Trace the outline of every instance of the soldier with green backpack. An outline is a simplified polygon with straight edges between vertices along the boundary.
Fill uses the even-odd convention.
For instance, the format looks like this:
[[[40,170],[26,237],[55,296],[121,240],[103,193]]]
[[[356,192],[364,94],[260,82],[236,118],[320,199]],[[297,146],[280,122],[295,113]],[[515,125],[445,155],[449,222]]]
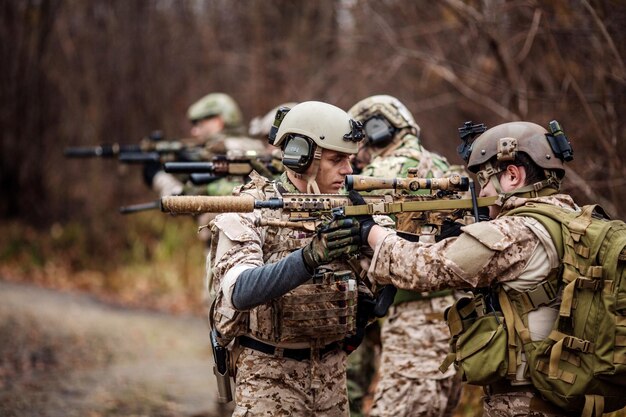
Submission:
[[[442,365],[442,371],[454,364],[467,383],[485,387],[484,416],[516,415],[555,416],[576,415],[597,416],[626,406],[626,285],[623,278],[626,255],[626,226],[623,221],[611,220],[596,206],[578,207],[570,196],[558,192],[565,173],[563,163],[572,159],[573,150],[557,122],[550,123],[550,131],[534,123],[513,121],[489,129],[461,149],[469,170],[476,174],[481,187],[479,204],[489,204],[490,220],[460,227],[460,235],[434,243],[408,242],[394,232],[376,225],[366,216],[359,216],[362,238],[375,250],[368,277],[379,283],[415,291],[428,291],[450,288],[470,289],[473,295],[461,298],[445,314],[452,335],[450,353]],[[354,204],[364,203],[360,196],[352,194]]]

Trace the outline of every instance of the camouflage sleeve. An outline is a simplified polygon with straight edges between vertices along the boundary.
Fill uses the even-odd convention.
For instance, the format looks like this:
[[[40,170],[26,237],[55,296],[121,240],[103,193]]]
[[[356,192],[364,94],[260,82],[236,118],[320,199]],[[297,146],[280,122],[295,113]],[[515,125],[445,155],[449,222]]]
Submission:
[[[392,283],[399,288],[416,291],[429,291],[447,288],[464,288],[486,286],[496,280],[504,282],[513,280],[519,277],[525,269],[527,262],[539,245],[539,241],[532,231],[519,218],[509,217],[487,222],[476,223],[462,228],[463,232],[459,237],[448,238],[434,244],[407,241],[393,234],[388,235],[377,245],[369,272],[370,278],[382,284]]]
[[[218,250],[212,263],[212,273],[216,292],[226,292],[225,297],[230,305],[230,296],[237,277],[245,268],[252,268],[264,265],[262,247],[263,236],[262,229],[254,226],[254,213],[246,214],[239,214],[230,213],[217,216],[214,221],[213,226],[219,230],[217,246]]]

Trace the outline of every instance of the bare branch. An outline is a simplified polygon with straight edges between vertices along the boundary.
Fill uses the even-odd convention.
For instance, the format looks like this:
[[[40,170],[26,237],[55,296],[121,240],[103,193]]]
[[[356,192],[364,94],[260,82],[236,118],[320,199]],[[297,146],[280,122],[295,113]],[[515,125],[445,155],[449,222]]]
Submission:
[[[595,189],[590,185],[580,176],[576,172],[569,168],[565,167],[566,172],[565,177],[568,182],[572,184],[574,188],[582,192],[587,197],[589,201],[594,201],[601,205],[605,210],[609,212],[612,216],[618,214],[617,207],[611,201],[593,190]]]
[[[589,3],[587,0],[583,0],[582,2],[585,7],[590,13],[595,23],[596,23],[607,42],[608,45],[611,51],[614,55],[618,65],[620,72],[619,74],[616,74],[619,79],[619,81],[624,82],[626,77],[626,72],[623,61],[614,43],[612,38],[608,32],[604,24],[597,14],[595,10]]]
[[[381,29],[388,44],[398,54],[419,60],[425,63],[431,71],[449,83],[460,92],[464,96],[470,100],[486,108],[502,118],[509,120],[519,120],[520,116],[489,97],[469,87],[467,83],[460,78],[450,67],[442,62],[446,58],[434,56],[431,52],[430,54],[400,46],[396,38],[396,34],[382,16],[374,11],[371,11]]]
[[[518,54],[515,61],[519,63],[524,61],[531,49],[538,30],[541,19],[542,13],[541,9],[535,9],[532,23],[525,40],[522,50]]]

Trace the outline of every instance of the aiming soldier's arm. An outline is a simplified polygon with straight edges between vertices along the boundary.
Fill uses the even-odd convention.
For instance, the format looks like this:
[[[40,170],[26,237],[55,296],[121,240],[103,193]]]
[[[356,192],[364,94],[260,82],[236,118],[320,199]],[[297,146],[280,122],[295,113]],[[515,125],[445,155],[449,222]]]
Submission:
[[[242,230],[247,229],[247,234],[256,234],[256,228],[250,228],[237,214],[227,214],[216,218],[216,225],[220,230],[217,248],[216,259],[226,259],[232,263],[235,256],[239,261],[228,266],[223,278],[222,285],[228,298],[231,286],[230,300],[237,310],[248,310],[284,294],[309,280],[316,268],[340,256],[357,252],[360,246],[359,227],[352,219],[340,219],[318,229],[309,244],[302,249],[296,250],[278,262],[257,266],[251,263],[251,259],[256,258],[260,249],[255,241],[236,242],[241,239],[224,229],[229,228]]]

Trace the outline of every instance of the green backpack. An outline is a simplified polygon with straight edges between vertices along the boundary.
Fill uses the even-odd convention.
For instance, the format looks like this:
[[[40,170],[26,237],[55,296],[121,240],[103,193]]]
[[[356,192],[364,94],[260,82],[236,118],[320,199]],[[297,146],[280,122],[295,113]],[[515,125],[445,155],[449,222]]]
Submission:
[[[609,220],[601,208],[595,205],[583,206],[582,211],[572,212],[548,204],[528,203],[505,214],[536,218],[549,232],[561,259],[560,271],[543,285],[548,295],[562,286],[563,290],[559,316],[549,336],[541,341],[531,341],[522,319],[533,308],[533,294],[525,293],[523,298],[500,291],[499,297],[505,320],[509,328],[509,350],[515,348],[511,330],[513,326],[523,343],[533,384],[547,400],[566,410],[579,412],[584,416],[597,415],[626,407],[626,276],[624,268],[626,261],[626,223],[619,220]]]

